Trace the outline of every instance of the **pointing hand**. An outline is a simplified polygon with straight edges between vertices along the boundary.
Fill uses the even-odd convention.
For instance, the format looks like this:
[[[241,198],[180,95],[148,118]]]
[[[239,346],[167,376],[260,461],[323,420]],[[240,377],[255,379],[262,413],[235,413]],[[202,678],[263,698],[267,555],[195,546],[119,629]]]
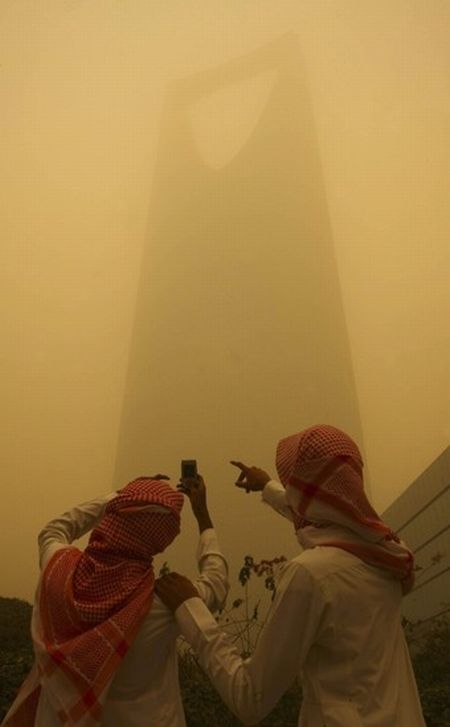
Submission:
[[[231,461],[230,463],[241,470],[238,478],[234,484],[241,489],[245,489],[247,493],[251,491],[262,491],[267,483],[272,479],[269,474],[263,470],[254,466],[250,467],[238,461]]]

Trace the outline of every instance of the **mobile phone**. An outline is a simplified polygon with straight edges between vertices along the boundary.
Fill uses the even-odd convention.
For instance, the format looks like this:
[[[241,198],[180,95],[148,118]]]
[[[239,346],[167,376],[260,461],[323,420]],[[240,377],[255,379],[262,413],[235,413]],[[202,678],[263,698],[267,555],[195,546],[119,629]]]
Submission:
[[[191,478],[197,479],[197,464],[196,460],[181,460],[181,480]]]

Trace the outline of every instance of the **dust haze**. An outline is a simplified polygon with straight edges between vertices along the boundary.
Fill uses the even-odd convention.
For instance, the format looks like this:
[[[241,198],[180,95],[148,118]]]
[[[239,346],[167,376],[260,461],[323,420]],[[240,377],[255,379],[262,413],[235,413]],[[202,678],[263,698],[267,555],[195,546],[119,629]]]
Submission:
[[[310,424],[326,422],[347,430],[364,450],[370,499],[381,513],[449,443],[450,204],[449,6],[446,2],[292,1],[134,3],[68,0],[37,7],[30,1],[4,3],[0,11],[2,106],[2,394],[3,514],[1,595],[31,599],[37,575],[37,532],[48,520],[72,506],[144,474],[166,472],[177,482],[180,459],[196,457],[207,484],[211,512],[234,574],[247,553],[257,559],[296,554],[295,533],[253,497],[234,489],[230,459],[240,459],[272,471],[277,440]],[[186,505],[181,536],[163,557],[175,568],[192,575],[195,528]]]

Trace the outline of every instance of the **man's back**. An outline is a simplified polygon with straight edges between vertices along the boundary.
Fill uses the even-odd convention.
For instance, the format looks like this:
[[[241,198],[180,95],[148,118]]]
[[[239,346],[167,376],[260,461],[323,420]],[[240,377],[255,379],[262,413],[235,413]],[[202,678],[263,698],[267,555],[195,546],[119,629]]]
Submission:
[[[149,608],[125,655],[118,651],[122,658],[101,692],[90,691],[78,692],[72,688],[72,682],[62,670],[54,669],[43,673],[36,661],[7,715],[7,724],[33,724],[37,727],[57,727],[62,723],[60,718],[68,700],[66,692],[70,688],[70,700],[77,699],[83,708],[82,714],[77,715],[77,726],[86,727],[99,723],[97,705],[102,707],[101,724],[108,727],[184,727],[185,722],[178,682],[177,660],[175,647],[178,630],[173,616],[154,593]],[[81,552],[71,545],[72,541],[86,533],[102,519],[106,504],[115,498],[116,493],[80,505],[50,522],[41,532],[39,538],[41,567],[43,575],[53,559]],[[199,593],[207,606],[213,610],[223,605],[228,590],[227,565],[222,553],[205,504],[196,516],[200,532],[196,555],[199,574],[195,582]],[[95,623],[90,629],[96,637],[90,643],[92,648],[76,651],[68,649],[72,670],[80,675],[82,686],[91,672],[101,676],[107,659],[115,655],[115,642],[121,650],[124,637],[119,621],[113,620],[108,633],[121,638],[107,640]],[[35,643],[43,643],[41,604],[42,575],[38,585],[33,612],[32,630]],[[119,586],[113,576],[110,582],[112,593]],[[96,714],[91,709],[93,696],[96,702]],[[50,681],[56,673],[58,680],[57,684]],[[84,672],[80,667],[80,657],[83,662]]]
[[[184,714],[178,684],[178,675],[176,645],[178,629],[170,611],[155,597],[151,610],[145,619],[132,645],[116,673],[109,689],[103,712],[102,725],[109,727],[140,727],[145,724],[163,727],[174,725],[180,726],[185,724]]]
[[[178,629],[170,612],[156,596],[153,603],[134,641],[115,674],[104,703],[101,724],[105,727],[142,727],[146,725],[158,725],[158,727],[183,727],[185,723],[184,714],[178,684],[176,641]],[[43,690],[39,703],[35,723],[36,727],[58,727],[61,722]]]
[[[291,562],[290,568],[295,569],[299,566],[308,571],[324,605],[318,629],[303,666],[304,704],[300,724],[316,725],[349,725],[411,727],[424,725],[409,657],[401,625],[401,607],[402,597],[400,583],[380,570],[365,563],[355,556],[341,549],[326,546],[308,549]]]

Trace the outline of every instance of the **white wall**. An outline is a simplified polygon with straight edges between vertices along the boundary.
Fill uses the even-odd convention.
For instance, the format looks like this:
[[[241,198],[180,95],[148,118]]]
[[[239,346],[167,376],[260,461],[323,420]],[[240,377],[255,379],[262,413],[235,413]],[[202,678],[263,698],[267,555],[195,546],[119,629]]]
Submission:
[[[153,180],[169,81],[192,75],[259,48],[292,30],[298,37],[313,105],[332,231],[341,284],[374,502],[383,510],[449,442],[449,287],[448,202],[450,102],[448,92],[450,53],[447,43],[450,9],[447,2],[238,2],[102,2],[98,0],[39,3],[11,0],[1,3],[2,173],[0,181],[2,206],[2,454],[4,525],[0,538],[6,566],[1,588],[5,595],[30,596],[35,575],[35,535],[42,523],[65,508],[110,487],[114,476],[132,465],[114,457],[128,427],[126,401],[132,367],[132,336],[152,231]],[[208,109],[215,124],[227,116],[229,125],[217,139],[217,150],[252,133],[247,119],[257,115],[270,82],[265,80],[234,113],[214,114],[220,104],[229,109],[232,98],[219,100]],[[295,412],[279,394],[259,433],[265,454],[264,467],[271,464],[270,442],[294,427]],[[305,396],[305,378],[295,378],[295,361],[302,361],[298,349],[283,364],[286,391]],[[291,312],[293,287],[281,295],[271,286],[277,323]],[[361,440],[356,416],[328,400],[329,410]],[[255,354],[239,351],[253,393],[264,383],[250,377],[259,360]],[[214,161],[214,139],[202,125],[200,108],[196,129],[205,140],[201,151]],[[270,373],[273,333],[268,325],[264,376]],[[252,424],[263,403],[250,396],[247,408]],[[247,423],[242,456],[255,457]],[[315,419],[314,395],[298,426]],[[221,495],[211,496],[224,522],[230,511],[220,509]],[[162,462],[176,474],[178,454]],[[208,445],[212,440],[206,415],[201,424]],[[346,341],[342,329],[339,337],[344,365]],[[265,533],[271,522],[257,511]],[[235,326],[236,307],[225,309]],[[291,547],[290,532],[283,543],[285,552]],[[224,360],[220,382],[229,376]],[[233,507],[250,507],[242,498]],[[270,265],[270,250],[260,266]],[[246,427],[242,413],[235,425]]]

